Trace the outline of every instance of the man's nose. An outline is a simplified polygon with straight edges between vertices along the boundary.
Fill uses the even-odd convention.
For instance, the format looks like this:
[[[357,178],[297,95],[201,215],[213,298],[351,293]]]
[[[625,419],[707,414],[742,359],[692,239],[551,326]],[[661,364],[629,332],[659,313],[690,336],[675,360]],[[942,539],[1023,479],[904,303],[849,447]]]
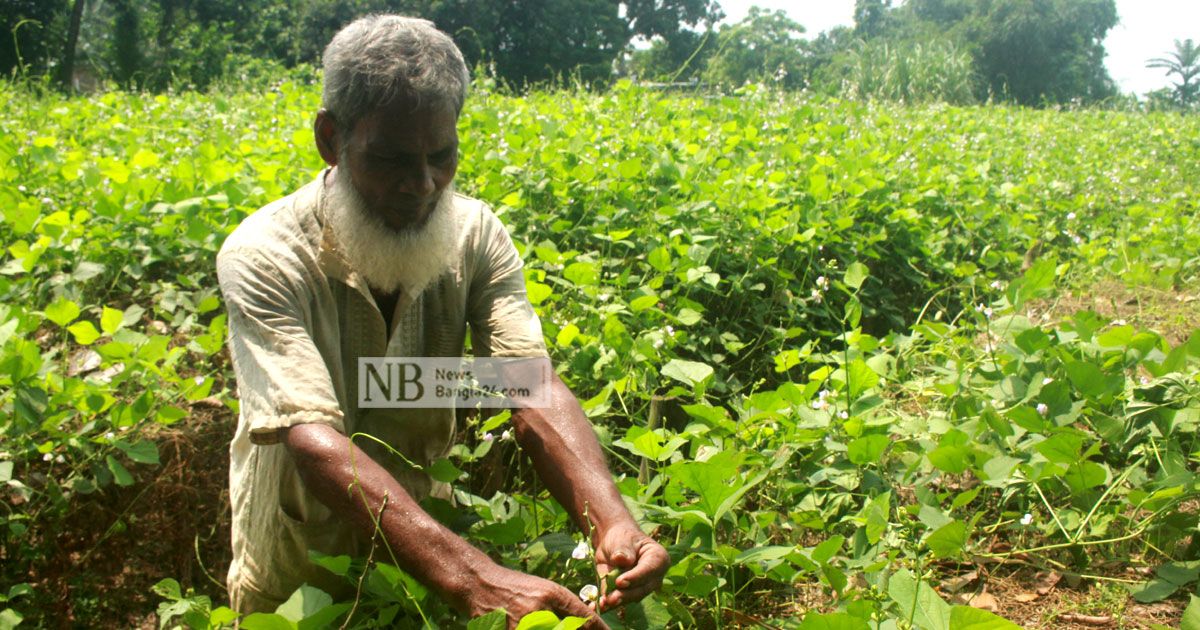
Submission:
[[[421,160],[406,174],[402,183],[402,191],[411,196],[423,198],[432,195],[436,189],[433,170],[427,161]]]

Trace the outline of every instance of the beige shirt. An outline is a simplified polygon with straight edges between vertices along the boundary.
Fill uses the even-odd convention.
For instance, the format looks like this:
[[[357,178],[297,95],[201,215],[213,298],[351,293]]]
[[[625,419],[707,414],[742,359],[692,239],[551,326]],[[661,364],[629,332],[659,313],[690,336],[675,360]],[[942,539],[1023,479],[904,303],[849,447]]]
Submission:
[[[455,413],[448,409],[358,409],[358,357],[401,356],[462,356],[468,324],[475,356],[546,356],[540,325],[526,297],[522,262],[502,224],[484,203],[457,194],[451,207],[460,229],[460,256],[420,295],[402,293],[396,304],[390,332],[364,280],[339,255],[323,218],[324,187],[321,177],[291,195],[267,206],[246,219],[226,240],[217,258],[218,277],[227,309],[231,356],[238,383],[241,416],[231,445],[232,563],[227,577],[234,602],[282,603],[302,582],[337,592],[343,581],[309,562],[308,549],[327,554],[365,555],[369,542],[305,490],[286,447],[279,443],[279,430],[301,423],[324,423],[347,435],[366,433],[404,454],[401,459],[372,440],[358,438],[354,442],[391,472],[417,501],[440,491],[428,476],[403,460],[425,467],[447,453],[454,439]]]

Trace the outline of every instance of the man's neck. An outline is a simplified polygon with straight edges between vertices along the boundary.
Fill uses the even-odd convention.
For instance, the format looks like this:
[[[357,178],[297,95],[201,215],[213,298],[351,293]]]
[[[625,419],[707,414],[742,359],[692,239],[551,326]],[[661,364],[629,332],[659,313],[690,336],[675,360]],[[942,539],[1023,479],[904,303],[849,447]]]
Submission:
[[[385,326],[389,336],[391,331],[393,314],[401,292],[399,289],[390,293],[385,293],[371,286],[371,293],[379,310],[384,318]]]

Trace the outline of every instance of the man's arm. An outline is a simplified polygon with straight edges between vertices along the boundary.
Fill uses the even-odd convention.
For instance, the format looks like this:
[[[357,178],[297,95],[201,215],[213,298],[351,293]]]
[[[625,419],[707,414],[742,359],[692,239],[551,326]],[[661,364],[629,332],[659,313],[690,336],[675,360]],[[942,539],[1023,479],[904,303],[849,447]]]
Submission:
[[[334,512],[345,515],[358,530],[368,536],[375,534],[377,521],[380,535],[390,548],[399,566],[432,589],[458,610],[474,616],[499,608],[507,609],[510,627],[526,614],[539,610],[550,610],[560,615],[593,616],[594,612],[568,590],[552,582],[502,567],[424,512],[396,480],[345,436],[329,426],[317,424],[300,424],[287,429],[283,441],[296,461],[297,469],[307,489]],[[602,623],[594,616],[588,628],[604,628]]]
[[[642,532],[623,502],[605,462],[597,439],[576,398],[555,374],[549,385],[551,392],[549,409],[525,408],[516,410],[513,416],[518,441],[531,459],[537,472],[552,494],[574,517],[577,526],[592,533],[598,573],[601,577],[614,568],[623,571],[616,581],[616,590],[608,592],[599,603],[600,609],[637,601],[659,588],[671,561],[664,548]]]

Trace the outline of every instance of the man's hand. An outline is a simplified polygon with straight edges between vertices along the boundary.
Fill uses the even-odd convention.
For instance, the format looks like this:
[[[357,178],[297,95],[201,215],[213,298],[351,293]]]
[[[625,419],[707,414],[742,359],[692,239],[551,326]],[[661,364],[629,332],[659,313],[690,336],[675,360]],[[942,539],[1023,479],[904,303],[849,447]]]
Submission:
[[[472,618],[503,607],[508,615],[508,628],[515,628],[522,617],[535,611],[548,610],[561,617],[572,616],[590,619],[583,627],[589,630],[607,630],[608,626],[599,618],[598,614],[571,591],[553,582],[495,565],[481,572],[477,583],[466,596],[467,611]]]
[[[601,579],[615,568],[621,572],[615,582],[616,589],[606,590],[605,584],[600,585],[602,596],[597,603],[601,610],[638,601],[659,588],[670,563],[669,556],[664,548],[646,535],[630,520],[599,534],[595,546],[596,569]]]

